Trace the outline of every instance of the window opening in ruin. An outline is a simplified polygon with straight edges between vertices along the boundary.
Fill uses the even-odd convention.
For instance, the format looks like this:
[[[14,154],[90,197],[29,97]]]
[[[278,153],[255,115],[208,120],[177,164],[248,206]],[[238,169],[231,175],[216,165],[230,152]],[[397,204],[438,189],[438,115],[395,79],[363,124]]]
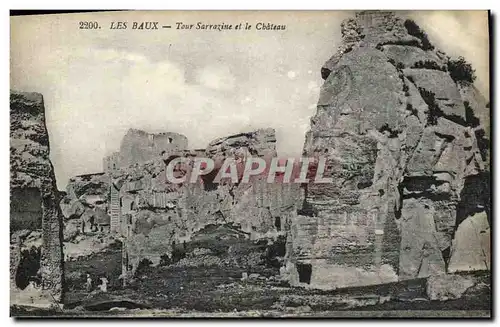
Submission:
[[[278,232],[281,231],[281,218],[279,217],[275,217],[275,226]]]
[[[311,264],[297,264],[296,266],[298,274],[299,274],[299,282],[304,283],[310,284],[311,276],[312,272],[312,268]]]

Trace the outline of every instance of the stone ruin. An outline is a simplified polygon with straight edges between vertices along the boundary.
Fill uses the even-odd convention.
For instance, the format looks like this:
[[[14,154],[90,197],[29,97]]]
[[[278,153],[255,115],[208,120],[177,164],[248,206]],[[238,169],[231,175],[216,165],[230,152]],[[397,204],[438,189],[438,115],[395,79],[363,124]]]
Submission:
[[[115,152],[103,159],[104,172],[116,170],[123,167],[127,167],[138,163],[142,163],[153,159],[160,155],[166,155],[187,149],[188,145],[188,139],[183,135],[175,133],[147,133],[141,130],[134,129],[130,129],[124,137],[121,143],[119,152]]]
[[[239,154],[245,156],[276,156],[276,137],[273,129],[264,129],[220,138],[211,142],[206,149],[189,150],[187,137],[173,133],[153,134],[131,129],[124,138],[119,151],[104,159],[104,172],[74,177],[69,182],[61,206],[65,227],[63,235],[57,209],[52,206],[56,198],[52,169],[48,160],[48,148],[44,148],[42,184],[30,172],[23,173],[30,165],[13,164],[14,181],[30,181],[10,185],[27,203],[36,202],[39,189],[43,190],[41,209],[23,210],[21,205],[12,220],[33,221],[43,212],[42,224],[45,243],[38,247],[46,250],[42,268],[61,264],[61,241],[65,241],[65,252],[88,225],[95,232],[105,234],[122,244],[122,267],[125,284],[144,258],[157,265],[209,226],[224,226],[224,231],[252,240],[287,240],[279,277],[292,285],[326,289],[377,284],[462,271],[490,270],[489,130],[478,117],[488,117],[489,105],[472,84],[453,80],[447,67],[449,58],[433,47],[422,33],[416,33],[411,24],[389,12],[361,12],[341,24],[343,41],[338,50],[320,69],[324,82],[303,150],[304,156],[324,155],[328,158],[327,176],[333,177],[333,184],[269,184],[262,178],[248,184],[212,183],[212,174],[201,177],[203,183],[174,185],[166,182],[165,165],[175,156],[222,158]],[[44,126],[30,123],[34,101],[16,94],[11,100],[11,107],[22,109],[15,129],[11,119],[11,142],[19,137],[12,131],[23,130],[22,147],[30,154],[32,143],[41,148],[40,135],[47,135]],[[42,280],[59,281],[59,291],[62,270],[57,274],[42,269]],[[25,154],[17,154],[14,146],[14,160],[24,160]],[[39,127],[41,134],[24,132]]]
[[[268,184],[264,177],[258,178],[251,184],[212,183],[215,173],[200,177],[199,183],[178,185],[170,184],[166,179],[165,168],[170,159],[177,156],[196,157],[223,158],[240,154],[263,157],[276,156],[274,129],[263,129],[252,132],[243,133],[217,139],[211,142],[207,148],[202,150],[191,150],[179,149],[172,151],[158,150],[156,158],[134,164],[128,167],[95,174],[73,177],[68,184],[65,198],[60,202],[67,221],[80,221],[80,227],[93,213],[98,205],[110,215],[111,234],[122,242],[123,250],[123,275],[132,275],[142,260],[147,259],[157,266],[165,255],[172,257],[176,245],[189,243],[193,235],[209,226],[218,225],[229,226],[231,232],[237,231],[249,239],[255,240],[263,238],[275,239],[285,233],[285,224],[288,216],[296,211],[300,193],[299,185]],[[122,143],[130,139],[130,131]],[[90,204],[89,199],[95,202]]]
[[[49,306],[62,300],[63,284],[62,217],[59,207],[59,195],[57,190],[53,168],[49,158],[49,141],[45,121],[45,113],[42,95],[35,93],[23,93],[10,91],[10,184],[11,194],[10,217],[10,292],[11,304],[15,304],[35,306]]]

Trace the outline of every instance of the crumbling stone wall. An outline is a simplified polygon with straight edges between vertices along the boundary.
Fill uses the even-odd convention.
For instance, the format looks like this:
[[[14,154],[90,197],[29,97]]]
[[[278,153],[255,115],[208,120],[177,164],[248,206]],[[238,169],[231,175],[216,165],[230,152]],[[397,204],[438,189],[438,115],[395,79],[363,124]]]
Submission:
[[[49,141],[45,123],[45,112],[42,95],[35,93],[23,93],[11,91],[10,98],[10,161],[11,213],[11,304],[40,305],[52,302],[61,302],[63,289],[62,217],[59,206],[59,200],[53,168],[49,158]],[[31,282],[36,286],[37,294],[29,295],[36,300],[27,301],[22,291],[26,288],[26,282]],[[19,205],[21,201],[29,201],[23,208]],[[24,276],[23,284],[19,282],[19,276]],[[31,261],[27,263],[28,257]]]
[[[120,168],[120,153],[118,152],[113,152],[111,155],[104,157],[103,162],[103,171],[106,172],[110,172]]]
[[[336,54],[320,70],[325,81],[321,89],[316,115],[312,118],[310,131],[306,135],[304,153],[309,156],[320,155],[329,157],[327,175],[334,179],[331,185],[308,185],[299,215],[292,218],[287,239],[287,266],[284,273],[293,284],[309,284],[314,287],[330,288],[381,283],[398,280],[446,273],[450,250],[456,227],[457,207],[465,180],[488,170],[477,136],[482,127],[477,121],[485,110],[483,101],[470,99],[476,93],[463,91],[467,87],[454,83],[446,69],[448,58],[428,44],[428,40],[411,34],[406,28],[405,23],[392,12],[360,12],[342,24],[343,42]],[[455,254],[462,246],[457,242]]]
[[[188,139],[183,135],[175,133],[148,133],[141,130],[134,129],[130,129],[123,138],[120,147],[119,154],[112,154],[111,157],[106,158],[107,166],[117,164],[118,167],[128,167],[134,164],[143,163],[163,155],[163,153],[174,153],[179,151],[186,150],[188,146]]]

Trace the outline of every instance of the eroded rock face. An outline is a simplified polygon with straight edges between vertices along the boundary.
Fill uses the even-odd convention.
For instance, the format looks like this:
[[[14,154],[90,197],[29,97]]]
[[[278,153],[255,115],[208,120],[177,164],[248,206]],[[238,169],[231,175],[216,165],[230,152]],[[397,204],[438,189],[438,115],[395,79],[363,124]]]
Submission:
[[[10,154],[11,219],[11,304],[17,304],[34,305],[46,303],[60,302],[62,297],[63,262],[62,245],[62,216],[59,207],[59,201],[54,172],[49,157],[49,144],[48,135],[45,124],[45,112],[42,95],[35,93],[23,93],[10,91]],[[26,302],[25,290],[31,282],[29,289],[37,293],[32,295],[36,300]],[[40,241],[32,242],[29,238],[35,238]]]
[[[270,128],[266,129],[260,129],[255,131],[233,135],[216,139],[210,142],[206,150],[207,154],[212,157],[225,157],[234,156],[239,151],[246,151],[247,154],[262,157],[272,156],[276,155],[276,140],[275,131]]]
[[[380,283],[446,273],[452,239],[455,235],[457,211],[464,206],[459,202],[467,178],[485,173],[485,146],[478,145],[479,113],[484,101],[469,99],[476,94],[462,84],[456,85],[447,71],[447,57],[433,47],[426,38],[415,32],[413,25],[389,12],[360,12],[342,24],[343,41],[338,51],[320,70],[325,81],[322,86],[316,114],[311,120],[311,127],[306,136],[304,154],[308,156],[326,156],[328,160],[327,175],[333,177],[333,184],[311,184],[307,186],[302,207],[291,221],[287,239],[287,268],[285,273],[293,284],[309,284],[314,287],[330,288]],[[487,206],[488,199],[478,199],[477,206]],[[483,189],[486,185],[479,183],[477,187]]]

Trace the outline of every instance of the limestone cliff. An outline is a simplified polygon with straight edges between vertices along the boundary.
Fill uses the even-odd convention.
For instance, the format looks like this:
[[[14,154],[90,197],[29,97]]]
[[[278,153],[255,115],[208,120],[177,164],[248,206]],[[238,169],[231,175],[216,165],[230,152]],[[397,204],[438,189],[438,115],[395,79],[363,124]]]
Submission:
[[[62,294],[63,262],[61,237],[62,233],[62,223],[54,171],[49,158],[50,151],[48,134],[45,123],[45,110],[42,95],[35,93],[21,93],[12,91],[10,95],[10,163],[11,213],[10,218],[11,234],[11,304],[40,305],[56,301],[60,303]]]
[[[312,184],[307,187],[303,206],[288,232],[287,272],[292,283],[304,283],[327,288],[380,283],[446,273],[451,254],[461,258],[451,258],[451,263],[465,260],[463,241],[455,241],[455,250],[451,252],[452,240],[475,232],[462,229],[455,235],[456,228],[467,216],[483,211],[489,214],[489,196],[478,196],[473,190],[484,193],[490,188],[487,160],[488,141],[480,118],[487,118],[484,100],[470,82],[457,80],[450,69],[449,58],[433,46],[414,22],[402,20],[390,12],[371,11],[359,13],[343,22],[341,28],[343,39],[338,51],[320,70],[324,80],[315,114],[304,145],[304,154],[308,156],[320,155],[328,157],[328,175],[333,177],[333,185]]]

